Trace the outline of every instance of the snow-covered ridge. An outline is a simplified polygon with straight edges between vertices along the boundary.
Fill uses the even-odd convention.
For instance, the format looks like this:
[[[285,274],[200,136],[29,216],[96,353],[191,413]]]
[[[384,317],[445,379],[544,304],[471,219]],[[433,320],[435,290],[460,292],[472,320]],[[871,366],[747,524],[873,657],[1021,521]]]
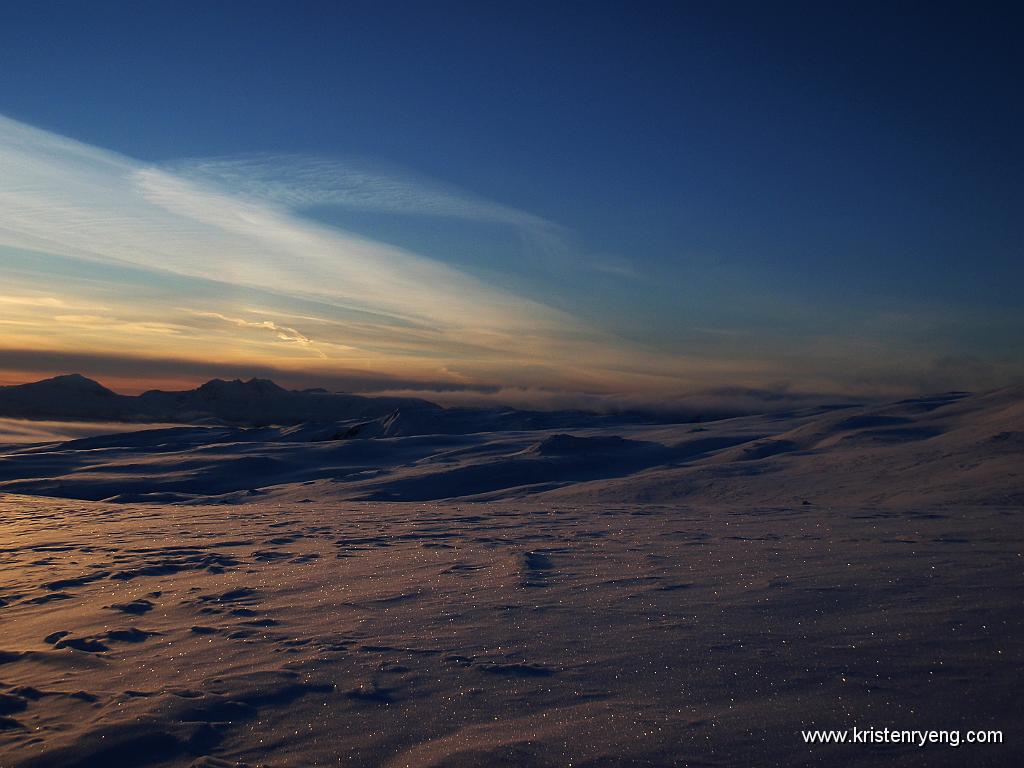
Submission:
[[[231,503],[259,496],[290,500],[306,498],[390,501],[461,499],[478,501],[530,497],[585,503],[672,503],[815,504],[1019,503],[1024,497],[1024,389],[1018,387],[982,394],[952,393],[882,405],[807,409],[800,412],[727,418],[696,424],[641,424],[572,412],[537,413],[440,408],[419,401],[403,404],[356,397],[344,418],[327,418],[330,408],[317,412],[318,419],[278,426],[245,427],[227,423],[226,415],[244,412],[260,401],[304,404],[303,393],[289,393],[268,382],[213,382],[189,393],[147,393],[151,398],[182,403],[181,409],[215,408],[222,421],[90,437],[59,443],[9,447],[0,457],[0,491],[96,500]],[[67,382],[98,402],[110,396],[78,380]],[[286,405],[296,416],[306,405]],[[383,412],[366,418],[372,408]]]

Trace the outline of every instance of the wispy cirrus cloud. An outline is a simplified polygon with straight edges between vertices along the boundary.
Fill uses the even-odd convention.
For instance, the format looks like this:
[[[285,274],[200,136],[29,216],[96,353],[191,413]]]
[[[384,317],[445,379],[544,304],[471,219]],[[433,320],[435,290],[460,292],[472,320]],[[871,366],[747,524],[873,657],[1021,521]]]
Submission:
[[[335,206],[370,212],[461,219],[557,232],[562,228],[538,216],[469,194],[449,185],[445,185],[404,172],[378,168],[368,163],[291,154],[253,154],[240,156],[190,160],[167,164],[165,169],[181,177],[200,184],[225,190],[249,199],[276,204],[290,209]]]
[[[8,296],[0,296],[0,306],[29,307],[43,307],[53,309],[62,309],[67,307],[64,301],[56,297],[48,296],[6,295]]]
[[[280,324],[268,319],[256,320],[249,320],[237,317],[229,317],[217,312],[196,312],[197,316],[216,318],[237,327],[262,331],[269,331],[278,339],[285,342],[294,343],[311,350],[320,357],[326,359],[327,355],[319,349],[313,340],[294,328]]]
[[[504,329],[521,327],[550,332],[572,321],[567,315],[484,283],[437,261],[297,217],[274,200],[281,196],[272,184],[253,179],[245,191],[236,191],[136,161],[0,117],[0,155],[5,173],[0,188],[0,244],[213,280],[324,299],[345,306],[426,322],[439,327]],[[429,195],[405,195],[421,202],[398,205],[404,210],[426,204]],[[437,204],[439,210],[455,210],[455,199]],[[315,185],[308,192],[310,200],[324,196]]]
[[[297,212],[331,209],[406,217],[447,219],[502,228],[515,234],[522,246],[519,260],[542,272],[584,270],[633,280],[641,277],[635,264],[621,255],[588,253],[579,246],[573,232],[538,215],[481,197],[408,171],[359,160],[346,160],[295,154],[262,154],[184,160],[161,165],[160,169],[210,189],[216,189],[252,202]]]
[[[478,376],[493,378],[552,368],[548,361],[572,358],[581,378],[600,379],[607,361],[622,355],[614,340],[563,311],[479,279],[439,261],[304,218],[295,209],[330,202],[407,214],[461,217],[542,230],[552,226],[539,218],[430,184],[389,179],[306,159],[285,172],[281,160],[193,162],[178,168],[151,165],[0,117],[0,246],[104,265],[109,285],[103,303],[115,307],[109,312],[71,310],[35,295],[40,283],[15,300],[31,303],[38,329],[25,347],[45,336],[54,344],[102,343],[86,333],[103,324],[112,334],[105,344],[142,350],[142,343],[124,334],[156,329],[156,322],[188,327],[174,349],[210,354],[204,337],[217,337],[219,355],[229,351],[221,332],[197,322],[201,312],[227,319],[239,329],[268,331],[279,339],[337,364],[406,369],[461,381]],[[321,329],[316,342],[302,326],[239,311],[233,295],[242,290],[264,291],[278,306],[314,304]],[[175,276],[174,296],[151,293],[144,302],[116,289],[118,268]],[[190,279],[224,287],[204,303],[190,302],[191,322],[179,310]],[[239,353],[274,355],[273,351],[239,337]],[[56,273],[40,279],[73,292],[72,278]]]

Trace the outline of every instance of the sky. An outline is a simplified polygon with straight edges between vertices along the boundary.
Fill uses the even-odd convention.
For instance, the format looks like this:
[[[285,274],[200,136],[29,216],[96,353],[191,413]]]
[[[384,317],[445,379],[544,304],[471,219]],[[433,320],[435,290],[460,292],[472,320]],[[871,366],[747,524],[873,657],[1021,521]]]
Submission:
[[[874,396],[954,389],[986,389],[1024,380],[1024,177],[1022,63],[1010,3],[722,3],[46,2],[0,4],[0,384],[78,371],[125,392],[193,386],[212,377],[270,377],[285,385],[363,392],[411,392],[452,401],[552,405],[662,400],[710,392],[821,393]]]

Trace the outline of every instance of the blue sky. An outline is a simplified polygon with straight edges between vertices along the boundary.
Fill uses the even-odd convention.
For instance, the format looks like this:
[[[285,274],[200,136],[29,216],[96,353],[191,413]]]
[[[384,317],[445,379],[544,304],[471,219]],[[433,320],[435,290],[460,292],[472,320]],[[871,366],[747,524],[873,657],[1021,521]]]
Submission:
[[[182,379],[200,377],[215,350],[235,345],[230,365],[283,371],[288,380],[359,382],[379,388],[454,386],[653,395],[731,386],[870,392],[995,385],[1019,379],[1024,358],[1021,247],[1024,242],[1021,62],[1007,5],[952,4],[518,3],[504,8],[472,3],[39,3],[7,4],[0,10],[0,148],[29,172],[8,177],[10,199],[29,189],[69,206],[61,174],[80,174],[76,206],[121,173],[137,182],[88,235],[112,243],[106,250],[83,246],[81,226],[59,242],[39,243],[60,206],[24,205],[0,226],[0,260],[13,286],[8,349],[20,353],[5,378],[60,366],[59,353],[86,346],[100,359],[181,358]],[[272,253],[284,225],[278,218],[264,230],[262,266],[245,266],[243,246],[211,232],[177,182],[286,216],[288,231],[319,238],[309,264],[300,247]],[[142,284],[171,320],[165,343],[117,336],[163,320],[95,294],[139,292]],[[83,340],[78,325],[25,300],[52,299],[94,307],[61,316],[103,318],[103,329]],[[205,255],[181,266],[167,249],[137,254],[178,224],[179,246]],[[375,344],[338,313],[379,313],[389,318]],[[371,272],[376,276],[358,297],[324,283]],[[264,323],[293,329],[292,339],[253,341],[249,333]],[[396,318],[444,332],[403,338]],[[298,337],[326,341],[304,358],[294,356]],[[67,139],[90,148],[89,174]],[[471,331],[481,356],[454,346]],[[137,211],[128,238],[116,211]],[[411,302],[427,308],[411,319],[398,310]],[[245,291],[263,291],[263,302],[238,300]],[[229,318],[217,333],[205,325],[217,315]],[[69,166],[38,164],[41,157],[61,157]],[[457,313],[444,310],[457,296],[467,301]],[[133,375],[126,363],[118,377],[130,388]],[[578,361],[579,373],[566,374],[565,358]]]

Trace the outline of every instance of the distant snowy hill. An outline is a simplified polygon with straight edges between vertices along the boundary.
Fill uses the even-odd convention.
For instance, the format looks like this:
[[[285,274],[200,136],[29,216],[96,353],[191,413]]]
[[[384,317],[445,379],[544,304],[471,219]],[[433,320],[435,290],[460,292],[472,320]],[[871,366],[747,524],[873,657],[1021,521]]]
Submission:
[[[38,402],[51,392],[81,392],[81,402],[91,408],[132,406],[131,413],[166,419],[211,416],[221,421],[16,447],[0,452],[0,491],[97,500],[232,503],[256,495],[288,502],[315,499],[392,501],[542,499],[560,503],[742,504],[830,506],[836,504],[919,507],[952,503],[1019,504],[1024,500],[1024,390],[1018,387],[984,394],[952,393],[884,405],[831,407],[721,419],[700,424],[640,424],[576,412],[535,413],[503,410],[443,409],[425,402],[290,392],[267,382],[215,382],[185,393],[148,393],[138,398],[122,398],[92,383],[73,379],[15,389],[22,402]],[[275,426],[239,426],[261,418]]]

